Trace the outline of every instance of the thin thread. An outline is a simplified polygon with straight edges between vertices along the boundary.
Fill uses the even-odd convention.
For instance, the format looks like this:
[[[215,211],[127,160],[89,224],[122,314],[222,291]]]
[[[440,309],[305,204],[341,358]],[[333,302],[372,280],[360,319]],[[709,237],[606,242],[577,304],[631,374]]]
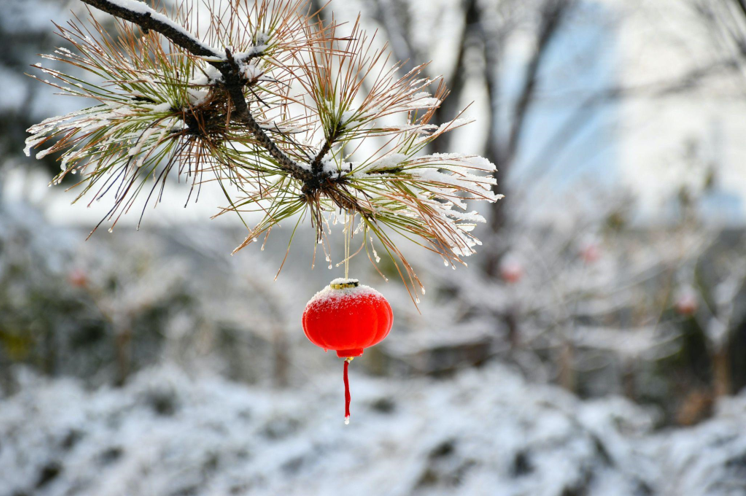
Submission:
[[[352,231],[354,220],[354,215],[347,212],[345,222],[346,226],[345,241],[345,279],[349,279],[349,269],[350,249],[351,243]]]

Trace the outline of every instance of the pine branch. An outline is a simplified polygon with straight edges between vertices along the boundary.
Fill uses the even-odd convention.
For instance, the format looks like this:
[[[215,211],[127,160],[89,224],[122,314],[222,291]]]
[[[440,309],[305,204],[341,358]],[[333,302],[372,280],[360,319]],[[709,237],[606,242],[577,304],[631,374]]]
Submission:
[[[311,165],[313,173],[317,175],[321,173],[322,169],[322,163],[323,159],[326,155],[331,149],[334,143],[338,138],[341,133],[340,125],[337,124],[329,137],[325,141],[323,145],[313,160]]]
[[[219,61],[207,59],[209,63],[219,70],[224,79],[226,87],[237,113],[235,117],[246,126],[258,141],[278,163],[281,167],[298,180],[307,181],[311,179],[309,172],[286,155],[263,130],[250,113],[242,90],[244,83],[239,76],[238,65],[229,50],[223,54],[204,44],[185,30],[162,14],[157,12],[138,0],[80,0],[87,4],[111,15],[138,25],[145,31],[152,30],[161,34],[177,45],[195,55],[219,59]]]
[[[159,202],[169,173],[187,177],[193,189],[209,183],[220,189],[227,203],[218,213],[261,213],[262,217],[250,230],[237,252],[292,217],[309,218],[329,261],[331,227],[343,215],[358,216],[362,247],[378,263],[373,237],[391,258],[409,291],[424,287],[391,236],[402,236],[441,256],[452,267],[474,252],[479,240],[470,233],[483,219],[477,212],[467,210],[467,201],[496,201],[502,197],[493,191],[495,166],[486,159],[455,153],[422,155],[423,150],[442,135],[466,124],[459,119],[438,125],[430,121],[449,92],[441,83],[433,94],[427,89],[439,80],[421,76],[425,65],[417,66],[403,76],[396,76],[402,64],[389,64],[389,54],[363,32],[358,18],[351,31],[337,34],[338,24],[314,25],[302,8],[307,0],[271,0],[231,2],[227,10],[208,6],[211,27],[203,39],[189,32],[189,18],[180,18],[182,25],[136,0],[81,0],[118,18],[116,39],[93,17],[91,31],[74,23],[57,29],[76,51],[63,48],[43,57],[78,68],[95,80],[36,64],[35,68],[55,79],[42,81],[68,95],[97,100],[100,104],[46,120],[30,128],[25,151],[45,147],[35,155],[39,159],[58,151],[61,170],[52,183],[57,184],[69,175],[80,174],[81,196],[92,194],[94,200],[111,193],[115,204],[103,220],[116,221],[131,208],[140,193]],[[308,145],[324,134],[319,148]],[[231,47],[215,49],[228,39]]]
[[[243,91],[244,84],[239,75],[238,65],[230,51],[226,48],[227,63],[216,66],[223,76],[226,88],[237,113],[235,118],[245,124],[257,140],[279,164],[281,168],[289,173],[295,178],[304,182],[311,180],[311,173],[299,165],[279,149],[272,139],[267,135],[251,114],[245,99]]]

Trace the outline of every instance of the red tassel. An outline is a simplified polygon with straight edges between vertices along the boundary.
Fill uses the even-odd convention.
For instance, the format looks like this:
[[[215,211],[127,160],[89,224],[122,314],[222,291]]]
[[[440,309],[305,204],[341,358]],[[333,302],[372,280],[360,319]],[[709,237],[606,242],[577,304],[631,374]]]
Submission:
[[[350,405],[351,397],[349,388],[348,371],[349,362],[351,361],[351,358],[346,358],[344,364],[344,368],[343,377],[345,388],[345,424],[349,424],[350,416]]]

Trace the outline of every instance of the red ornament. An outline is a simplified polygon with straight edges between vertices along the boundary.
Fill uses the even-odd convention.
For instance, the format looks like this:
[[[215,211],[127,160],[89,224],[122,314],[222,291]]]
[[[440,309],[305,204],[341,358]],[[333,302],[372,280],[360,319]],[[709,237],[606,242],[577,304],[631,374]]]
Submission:
[[[594,242],[586,242],[581,247],[581,259],[588,264],[592,264],[599,260],[601,255],[601,251],[599,245]]]
[[[80,287],[78,288],[86,287],[88,283],[88,279],[86,273],[81,269],[73,269],[68,275],[68,280],[71,285],[75,287]]]
[[[388,302],[379,292],[367,286],[361,286],[356,279],[335,279],[330,285],[315,295],[307,304],[302,319],[305,334],[312,343],[326,350],[335,350],[338,357],[345,358],[344,371],[345,395],[345,423],[349,422],[349,406],[350,400],[348,378],[348,365],[352,358],[362,355],[365,348],[372,346],[380,342],[388,335],[393,323],[393,312]]]
[[[523,275],[523,268],[520,262],[514,259],[508,259],[503,261],[500,265],[500,275],[503,280],[510,284],[514,284],[520,281]]]
[[[698,298],[692,289],[684,289],[678,296],[675,305],[676,311],[683,316],[689,317],[695,314],[698,308]]]

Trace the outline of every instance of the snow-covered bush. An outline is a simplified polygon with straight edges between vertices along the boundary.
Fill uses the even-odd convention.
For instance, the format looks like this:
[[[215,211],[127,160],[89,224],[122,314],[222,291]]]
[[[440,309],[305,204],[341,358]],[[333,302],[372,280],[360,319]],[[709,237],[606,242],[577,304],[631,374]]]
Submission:
[[[737,398],[723,403],[720,415],[697,428],[653,434],[654,416],[619,397],[583,403],[557,387],[529,385],[514,372],[496,365],[459,373],[452,382],[418,379],[392,383],[378,379],[358,379],[356,386],[356,421],[342,429],[339,411],[328,406],[342,395],[329,376],[310,375],[305,388],[280,392],[230,383],[219,377],[166,366],[141,371],[125,388],[88,391],[74,380],[50,380],[17,369],[23,391],[2,401],[0,409],[0,481],[11,494],[31,493],[46,496],[69,494],[85,495],[182,494],[330,495],[348,491],[360,495],[519,495],[564,496],[574,494],[593,496],[668,495],[676,494],[720,496],[742,494],[746,489],[743,474],[746,451],[746,398]]]

